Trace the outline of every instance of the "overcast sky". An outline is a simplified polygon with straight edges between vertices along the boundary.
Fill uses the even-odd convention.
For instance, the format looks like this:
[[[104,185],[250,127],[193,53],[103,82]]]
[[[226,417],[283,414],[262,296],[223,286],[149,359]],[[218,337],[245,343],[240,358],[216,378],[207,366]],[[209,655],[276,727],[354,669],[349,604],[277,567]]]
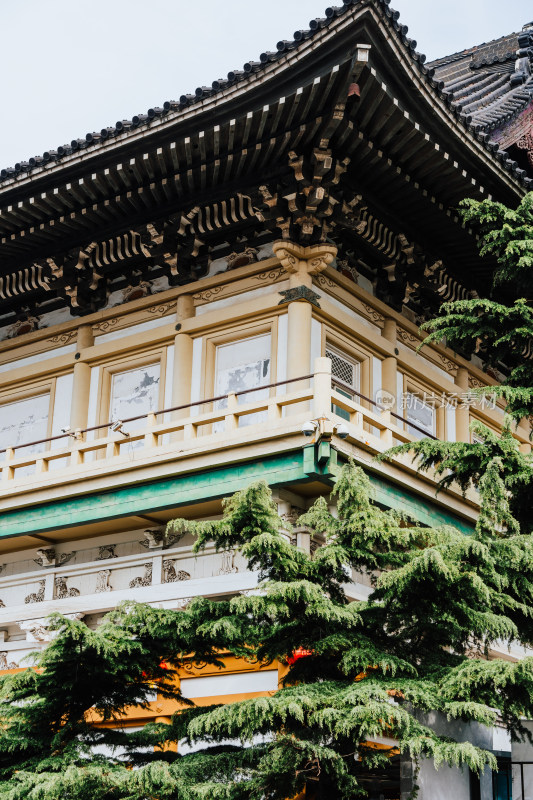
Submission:
[[[6,167],[64,143],[138,113],[207,84],[249,60],[256,60],[263,50],[274,50],[278,39],[291,38],[295,29],[306,28],[309,19],[323,15],[327,0],[176,0],[0,0],[0,27],[3,36],[0,51],[1,98],[0,167]],[[431,59],[516,31],[533,18],[532,0],[392,0],[391,5],[401,11],[401,21],[409,27],[409,35],[418,41],[418,49]]]

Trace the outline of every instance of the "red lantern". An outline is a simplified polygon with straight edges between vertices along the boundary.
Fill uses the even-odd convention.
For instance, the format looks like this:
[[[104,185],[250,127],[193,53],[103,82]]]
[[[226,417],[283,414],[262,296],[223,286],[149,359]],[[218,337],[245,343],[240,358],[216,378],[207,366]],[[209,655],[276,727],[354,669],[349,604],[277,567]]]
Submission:
[[[163,660],[159,663],[159,667],[163,670],[169,670],[170,668],[167,662]],[[143,670],[141,674],[143,679],[146,679],[149,675],[144,671]]]
[[[313,655],[313,651],[306,649],[302,647],[297,648],[287,660],[288,665],[292,666],[297,660]]]

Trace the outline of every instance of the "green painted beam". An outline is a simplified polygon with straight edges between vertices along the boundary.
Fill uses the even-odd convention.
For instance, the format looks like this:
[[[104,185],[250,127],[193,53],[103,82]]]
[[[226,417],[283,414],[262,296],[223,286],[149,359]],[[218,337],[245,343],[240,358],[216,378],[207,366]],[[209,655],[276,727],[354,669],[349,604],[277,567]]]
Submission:
[[[82,496],[0,513],[0,538],[41,532],[144,513],[164,510],[205,500],[228,496],[252,482],[262,479],[272,486],[294,483],[309,480],[304,468],[303,450],[298,450],[267,458],[179,476],[154,482],[133,484],[123,488]]]
[[[405,512],[414,519],[429,527],[436,527],[444,525],[454,526],[464,533],[469,534],[473,533],[474,525],[468,522],[452,512],[447,511],[433,502],[425,500],[415,493],[401,487],[378,476],[374,473],[368,472],[374,494],[373,499],[379,504],[386,508],[390,508]],[[329,461],[329,470],[330,474],[337,476],[343,463],[347,463],[344,458],[339,464],[337,451],[332,448],[331,457]]]
[[[386,507],[403,511],[425,525],[435,527],[443,525],[452,525],[468,535],[473,532],[474,526],[452,513],[446,511],[435,504],[424,500],[419,496],[409,492],[374,475],[370,475],[375,494],[375,501]]]
[[[0,514],[0,538],[47,532],[58,529],[169,509],[202,501],[226,497],[256,480],[263,479],[271,486],[291,486],[298,483],[318,481],[332,487],[339,470],[337,451],[328,445],[320,449],[312,445],[255,461],[250,461],[178,476],[148,483],[138,483],[121,488],[8,511]],[[466,533],[472,532],[472,526],[454,515],[412,493],[371,474],[376,501],[385,506],[404,510],[425,525],[454,525]]]

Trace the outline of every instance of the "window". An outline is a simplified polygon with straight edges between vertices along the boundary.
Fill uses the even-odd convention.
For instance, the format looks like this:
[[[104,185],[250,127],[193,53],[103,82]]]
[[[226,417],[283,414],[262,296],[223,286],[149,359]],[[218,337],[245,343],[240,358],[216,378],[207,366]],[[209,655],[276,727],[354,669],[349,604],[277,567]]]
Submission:
[[[352,400],[358,399],[357,392],[359,392],[360,380],[360,367],[359,363],[349,356],[341,351],[327,345],[325,353],[326,357],[332,360],[332,376],[334,389],[340,394],[347,397]],[[332,412],[338,416],[349,421],[350,416],[349,412],[332,403]],[[339,381],[342,386],[335,382]]]
[[[511,800],[512,796],[512,785],[513,781],[511,757],[502,756],[497,758],[498,767],[497,771],[492,773],[493,781],[493,796],[494,800]],[[522,765],[519,762],[515,767],[517,777],[519,782],[521,782],[521,769]]]
[[[246,391],[271,384],[271,338],[270,333],[216,346],[215,364],[215,384],[214,388],[215,396],[225,395],[234,392],[244,392],[237,397],[240,403],[251,402],[268,398],[268,390],[248,392]],[[265,418],[265,412],[261,412],[240,417],[240,426],[261,423]],[[216,402],[216,409],[222,409],[228,407],[226,398]],[[216,423],[215,432],[223,431],[223,423]]]
[[[0,406],[1,417],[0,426],[0,449],[19,446],[27,443],[45,438],[48,434],[48,423],[50,403],[50,393],[39,395]],[[23,454],[35,453],[44,450],[45,444],[24,448]]]
[[[121,420],[159,410],[160,386],[160,363],[155,363],[139,368],[113,373],[111,380],[109,418],[114,421]],[[129,431],[136,428],[143,427],[143,420],[124,425],[124,430]]]
[[[415,392],[405,392],[405,415],[407,422],[406,428],[408,432],[417,438],[422,438],[427,434],[435,437],[436,421],[436,411],[434,407],[420,398]]]

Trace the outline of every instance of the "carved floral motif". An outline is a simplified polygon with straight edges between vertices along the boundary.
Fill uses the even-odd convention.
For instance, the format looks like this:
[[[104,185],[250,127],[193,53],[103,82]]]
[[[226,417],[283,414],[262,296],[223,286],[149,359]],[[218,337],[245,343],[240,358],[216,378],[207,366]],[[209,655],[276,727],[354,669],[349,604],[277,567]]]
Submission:
[[[268,271],[263,272],[253,276],[254,280],[265,282],[274,282],[279,280],[283,276],[284,272],[284,267],[278,267]]]
[[[321,286],[325,288],[334,289],[336,285],[331,279],[326,276],[322,274],[318,274],[316,277],[317,283]]]
[[[176,570],[175,565],[175,561],[169,559],[163,561],[163,583],[169,583],[190,580],[191,576],[189,573],[183,570]]]
[[[21,630],[25,631],[27,641],[40,642],[49,642],[57,633],[57,631],[48,629],[48,618],[43,617],[29,620],[25,620],[18,623]],[[85,612],[76,612],[63,615],[66,619],[73,620],[80,620],[85,616]]]
[[[177,301],[169,301],[169,302],[156,305],[145,309],[148,313],[160,316],[164,316],[177,307]]]
[[[112,588],[109,582],[111,571],[110,569],[103,569],[105,570],[100,570],[97,574],[95,593],[102,593],[112,591]]]
[[[363,306],[369,317],[373,322],[380,324],[384,323],[384,316],[373,307],[363,302]]]
[[[62,553],[57,555],[54,547],[48,548],[41,548],[37,550],[38,558],[33,561],[41,567],[61,566],[67,563],[74,557],[76,551],[72,551],[69,553]]]
[[[58,555],[56,555],[56,566],[61,566],[67,563],[76,555],[76,551],[72,551],[68,553],[61,553]]]
[[[457,370],[457,364],[452,361],[445,356],[441,354],[437,354],[438,360],[444,369],[449,372],[453,372]]]
[[[415,335],[402,328],[397,328],[397,334],[398,338],[405,344],[411,348],[416,349],[420,343],[420,339]]]
[[[105,560],[118,557],[115,552],[116,545],[112,544],[113,545],[103,545],[98,547],[99,554],[97,560]]]
[[[246,247],[243,251],[230,253],[226,258],[227,265],[229,270],[248,265],[248,264],[256,262],[258,259],[258,250],[252,247]]]
[[[147,549],[158,549],[163,546],[164,538],[164,529],[160,529],[154,530],[148,529],[144,531],[144,539],[139,542],[141,546]]]
[[[67,578],[63,577],[55,577],[55,593],[57,599],[63,599],[69,597],[75,597],[80,595],[80,591],[76,588],[67,588]]]
[[[37,549],[38,558],[34,559],[34,562],[40,566],[43,567],[55,566],[55,548],[52,547],[48,548],[43,548]]]
[[[25,318],[17,321],[7,330],[7,338],[11,339],[38,330],[39,324],[39,318],[29,315]]]
[[[63,333],[57,334],[49,339],[46,343],[55,344],[60,344],[64,345],[68,344],[77,338],[77,329],[72,329],[74,330],[67,331]]]
[[[37,592],[31,593],[26,596],[24,600],[25,604],[31,604],[40,602],[44,602],[45,586],[46,581],[44,579],[38,582],[39,588]]]
[[[119,319],[117,318],[113,318],[111,319],[105,320],[98,323],[95,323],[92,327],[93,332],[97,332],[104,333],[117,326]]]
[[[46,618],[38,618],[36,619],[23,621],[19,622],[19,627],[26,632],[26,637],[28,641],[49,642],[52,637],[52,633],[48,628],[46,624]]]
[[[145,281],[141,281],[135,285],[129,285],[122,290],[122,303],[129,302],[140,299],[147,296],[151,293],[151,286],[149,282]]]
[[[8,654],[7,651],[2,651],[0,654],[0,670],[16,669],[18,668],[18,664],[14,662],[8,662],[7,659]]]
[[[135,578],[129,582],[129,588],[133,588],[146,587],[151,585],[152,581],[152,571],[153,567],[152,562],[148,562],[143,565],[144,567],[144,575],[140,577]]]
[[[198,301],[208,302],[214,297],[221,293],[225,287],[221,286],[215,286],[206,290],[193,294],[193,300]]]
[[[219,575],[225,575],[234,573],[238,572],[238,568],[235,566],[234,562],[235,554],[233,550],[226,550],[222,552],[222,565],[218,572]]]
[[[482,382],[478,379],[473,377],[474,376],[469,375],[468,380],[468,384],[470,388],[482,388],[486,386],[486,384]]]

